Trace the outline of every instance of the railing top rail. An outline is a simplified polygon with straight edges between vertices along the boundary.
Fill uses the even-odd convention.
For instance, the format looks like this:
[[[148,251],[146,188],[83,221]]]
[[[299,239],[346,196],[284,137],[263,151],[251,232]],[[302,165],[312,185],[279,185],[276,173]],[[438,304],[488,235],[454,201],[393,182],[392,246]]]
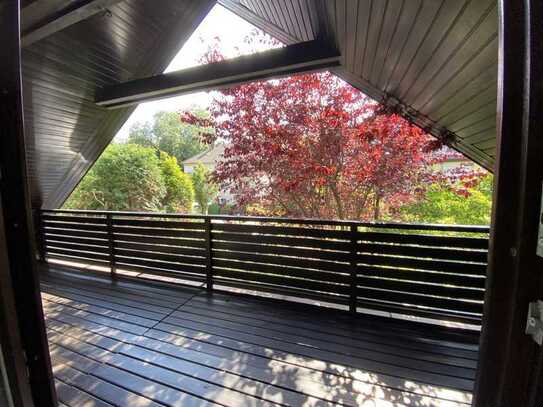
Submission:
[[[150,212],[116,211],[82,210],[68,209],[43,209],[42,213],[62,213],[123,216],[144,217],[178,218],[181,219],[205,219],[231,221],[248,221],[266,223],[302,224],[313,225],[342,226],[348,227],[352,226],[372,228],[438,231],[472,233],[488,233],[490,229],[488,225],[455,225],[433,224],[400,223],[390,222],[364,222],[345,220],[311,219],[303,218],[263,217],[253,216],[219,215],[195,215],[168,213]]]

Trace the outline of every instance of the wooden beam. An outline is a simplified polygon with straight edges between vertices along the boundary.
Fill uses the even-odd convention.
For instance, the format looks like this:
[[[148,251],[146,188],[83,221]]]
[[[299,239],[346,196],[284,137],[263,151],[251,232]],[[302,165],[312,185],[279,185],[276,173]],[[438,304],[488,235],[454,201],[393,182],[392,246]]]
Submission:
[[[338,66],[340,62],[340,55],[335,49],[319,41],[309,41],[291,45],[281,48],[201,66],[113,85],[105,88],[97,95],[96,103],[101,106],[116,108],[162,98],[209,90],[229,87],[253,81],[290,75],[298,73],[318,71]]]
[[[21,43],[24,48],[40,40],[103,11],[121,1],[122,0],[84,0],[80,1],[58,0],[37,0],[22,10],[21,17],[21,30],[22,34]]]
[[[25,158],[21,65],[20,32],[19,23],[20,9],[19,0],[8,1],[0,15],[0,36],[3,42],[0,48],[0,132],[0,203],[2,236],[6,240],[1,242],[2,257],[5,257],[0,273],[9,273],[15,308],[15,312],[8,316],[17,320],[26,360],[26,379],[30,382],[32,397],[36,406],[57,406],[56,397],[53,385],[51,367],[46,339],[33,240],[34,236],[31,215]]]
[[[32,394],[30,386],[27,379],[27,375],[24,351],[21,335],[17,318],[14,318],[17,312],[13,292],[11,277],[9,272],[10,268],[9,260],[7,254],[7,249],[5,233],[5,225],[3,219],[2,204],[0,199],[0,335],[1,353],[0,360],[3,364],[5,371],[8,387],[4,392],[7,397],[9,406],[21,407],[32,405]],[[0,381],[0,393],[4,383]],[[7,402],[0,397],[0,405],[3,405],[1,401]]]
[[[541,390],[542,365],[536,362],[542,358],[542,349],[525,332],[527,317],[528,303],[543,298],[543,258],[537,256],[536,251],[543,177],[543,124],[541,120],[543,116],[543,50],[541,42],[543,28],[540,23],[543,16],[543,5],[540,0],[500,0],[498,96],[497,147],[497,163],[495,172],[494,201],[484,314],[479,363],[474,396],[474,406],[518,406],[535,407],[543,397]]]

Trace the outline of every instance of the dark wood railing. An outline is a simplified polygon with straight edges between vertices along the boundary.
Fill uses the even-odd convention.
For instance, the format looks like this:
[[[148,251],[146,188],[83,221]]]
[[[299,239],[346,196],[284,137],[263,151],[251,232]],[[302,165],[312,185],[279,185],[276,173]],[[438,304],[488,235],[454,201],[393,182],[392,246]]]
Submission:
[[[60,259],[109,267],[114,278],[118,270],[138,271],[141,275],[170,277],[203,283],[209,288],[238,288],[346,306],[353,312],[367,309],[479,324],[481,320],[484,292],[489,228],[485,226],[416,225],[405,224],[227,216],[202,216],[150,213],[49,210],[41,212],[39,245],[44,259]]]

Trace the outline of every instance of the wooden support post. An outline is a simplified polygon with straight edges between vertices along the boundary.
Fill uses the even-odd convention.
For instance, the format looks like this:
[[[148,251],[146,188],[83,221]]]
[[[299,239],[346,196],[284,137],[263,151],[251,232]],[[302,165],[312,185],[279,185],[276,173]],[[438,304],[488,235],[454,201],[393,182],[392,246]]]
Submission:
[[[349,311],[355,315],[357,311],[357,275],[358,239],[358,227],[355,223],[350,226],[350,290]]]
[[[210,218],[206,217],[204,222],[205,226],[205,233],[206,239],[205,237],[206,253],[206,287],[209,292],[213,289],[213,273],[212,250],[212,223]]]
[[[497,148],[494,188],[494,198],[480,355],[474,395],[474,406],[480,407],[497,406],[517,406],[530,407],[541,406],[543,368],[536,360],[543,358],[543,347],[538,346],[525,332],[529,303],[543,298],[543,258],[536,255],[543,176],[543,85],[543,25],[543,5],[541,0],[500,0],[498,89]]]
[[[116,265],[115,244],[114,240],[113,221],[111,213],[107,213],[106,216],[107,233],[108,239],[109,256],[110,272],[112,280],[117,280]]]
[[[0,195],[3,224],[1,225],[5,239],[1,249],[5,261],[0,269],[0,273],[9,273],[15,308],[8,318],[17,318],[23,348],[26,358],[27,379],[30,383],[33,401],[36,406],[56,406],[57,402],[54,388],[39,287],[39,278],[35,253],[34,228],[30,204],[25,152],[21,67],[20,30],[20,0],[11,0],[0,4],[0,36],[2,43],[0,50]]]

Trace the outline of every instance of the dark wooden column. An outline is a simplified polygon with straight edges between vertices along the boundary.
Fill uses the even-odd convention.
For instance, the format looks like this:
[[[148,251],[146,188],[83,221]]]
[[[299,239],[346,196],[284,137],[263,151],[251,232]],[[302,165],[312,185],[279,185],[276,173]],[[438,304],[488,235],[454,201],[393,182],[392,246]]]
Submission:
[[[0,16],[0,37],[2,41],[0,53],[0,194],[4,236],[7,258],[7,268],[3,268],[0,272],[9,273],[15,305],[15,312],[9,317],[17,318],[22,344],[26,357],[28,373],[34,404],[38,406],[56,406],[56,398],[51,376],[51,368],[45,333],[42,307],[39,292],[39,285],[36,267],[36,254],[34,248],[34,237],[29,200],[25,160],[20,51],[20,32],[19,23],[20,7],[19,0],[4,1]]]
[[[543,298],[543,258],[536,256],[536,250],[543,177],[543,66],[542,44],[543,32],[541,21],[543,17],[541,0],[500,0],[500,38],[498,88],[498,143],[491,239],[489,258],[488,275],[479,367],[476,384],[474,405],[482,407],[513,406],[535,407],[537,388],[541,366],[538,361],[541,357],[541,349],[525,332],[528,303]]]

